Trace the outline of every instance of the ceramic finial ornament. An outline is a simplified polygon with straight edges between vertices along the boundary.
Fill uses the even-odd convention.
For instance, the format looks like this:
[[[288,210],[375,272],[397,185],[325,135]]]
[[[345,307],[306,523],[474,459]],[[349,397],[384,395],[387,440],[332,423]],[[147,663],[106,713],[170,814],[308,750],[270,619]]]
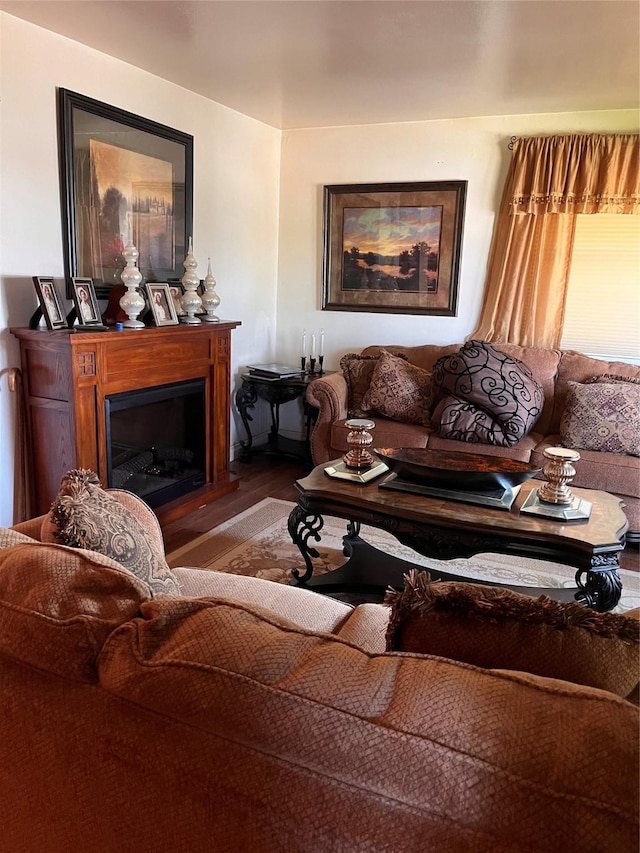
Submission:
[[[123,249],[122,254],[127,264],[121,273],[121,279],[127,290],[119,301],[120,307],[129,318],[123,323],[124,329],[140,329],[145,327],[143,322],[136,319],[145,307],[145,301],[137,289],[142,279],[142,274],[136,265],[139,255],[137,248],[131,243]]]
[[[215,292],[216,281],[212,273],[211,266],[211,258],[208,258],[208,264],[207,273],[204,279],[204,289],[202,297],[202,305],[207,315],[203,318],[207,322],[220,322],[220,318],[215,313],[216,310],[220,303],[220,296]]]
[[[202,310],[202,300],[196,290],[200,282],[196,273],[197,263],[193,254],[192,242],[192,238],[189,236],[188,251],[183,264],[185,268],[185,273],[181,280],[184,288],[184,292],[180,301],[186,315],[180,317],[180,322],[188,324],[200,324],[201,318],[194,316]]]

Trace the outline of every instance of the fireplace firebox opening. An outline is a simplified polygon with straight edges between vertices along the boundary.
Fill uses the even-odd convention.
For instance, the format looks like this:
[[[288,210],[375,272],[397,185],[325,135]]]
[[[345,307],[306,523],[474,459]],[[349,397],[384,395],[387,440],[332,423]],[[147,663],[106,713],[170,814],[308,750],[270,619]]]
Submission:
[[[203,486],[206,481],[206,448],[205,379],[197,379],[110,395],[105,398],[107,453],[107,481],[109,487],[125,489],[136,494],[152,508],[158,507]]]

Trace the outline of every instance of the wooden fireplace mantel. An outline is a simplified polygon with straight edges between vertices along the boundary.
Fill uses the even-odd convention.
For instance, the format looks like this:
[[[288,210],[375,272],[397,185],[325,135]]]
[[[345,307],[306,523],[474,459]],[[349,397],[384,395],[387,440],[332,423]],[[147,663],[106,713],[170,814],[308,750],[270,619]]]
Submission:
[[[75,333],[71,330],[11,328],[11,332],[20,341],[27,433],[27,452],[30,463],[34,514],[47,513],[58,490],[61,478],[68,470],[79,467],[94,470],[106,486],[107,464],[105,398],[113,394],[193,379],[204,378],[206,399],[206,482],[200,488],[155,510],[162,523],[177,518],[236,489],[240,482],[230,471],[230,379],[231,331],[241,323],[233,321],[209,324],[150,327],[138,330]]]

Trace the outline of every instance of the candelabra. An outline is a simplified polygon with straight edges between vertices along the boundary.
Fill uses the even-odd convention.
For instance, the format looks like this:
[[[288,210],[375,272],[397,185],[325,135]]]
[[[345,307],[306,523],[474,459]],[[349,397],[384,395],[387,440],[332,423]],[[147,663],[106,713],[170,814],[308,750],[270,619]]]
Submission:
[[[202,308],[202,299],[196,291],[199,284],[199,280],[195,270],[197,267],[197,262],[194,257],[192,246],[192,238],[189,237],[188,251],[183,264],[185,268],[185,273],[181,280],[184,287],[184,292],[180,300],[185,315],[180,317],[180,321],[187,324],[197,324],[201,323],[201,319],[195,316]]]
[[[214,313],[220,302],[220,297],[215,291],[216,281],[212,273],[211,266],[211,259],[208,257],[208,266],[207,273],[204,279],[204,288],[202,296],[202,305],[206,312],[205,321],[215,323],[220,322],[220,318]]]
[[[144,323],[136,319],[145,307],[145,301],[137,289],[142,279],[142,274],[137,267],[139,253],[136,247],[131,243],[123,249],[122,254],[127,264],[121,273],[121,279],[127,290],[118,303],[128,318],[122,325],[127,329],[139,329],[144,328]]]

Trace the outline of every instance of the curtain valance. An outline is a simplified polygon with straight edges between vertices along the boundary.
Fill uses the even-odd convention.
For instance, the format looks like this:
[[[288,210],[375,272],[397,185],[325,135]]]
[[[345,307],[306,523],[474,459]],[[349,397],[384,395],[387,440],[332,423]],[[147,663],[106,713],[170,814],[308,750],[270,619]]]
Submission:
[[[508,190],[508,214],[585,213],[640,213],[640,136],[635,134],[605,135],[590,134],[524,138],[514,141],[510,173],[507,180]]]

